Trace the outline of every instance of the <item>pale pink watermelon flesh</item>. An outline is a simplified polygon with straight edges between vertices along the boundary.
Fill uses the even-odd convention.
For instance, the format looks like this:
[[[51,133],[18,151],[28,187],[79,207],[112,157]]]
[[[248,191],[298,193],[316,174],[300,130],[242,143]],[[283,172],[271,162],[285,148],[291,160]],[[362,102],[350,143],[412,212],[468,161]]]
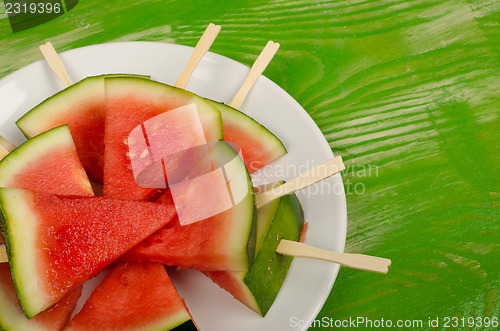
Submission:
[[[165,269],[161,264],[145,263],[119,263],[114,265],[104,279],[95,289],[80,311],[70,322],[65,330],[71,331],[116,330],[169,330],[190,320],[190,316],[183,301],[177,293]]]
[[[247,271],[249,267],[249,253],[253,257],[253,245],[251,236],[253,224],[254,206],[253,188],[251,180],[243,161],[229,144],[221,142],[212,147],[212,153],[221,163],[226,164],[227,174],[234,179],[230,183],[246,188],[250,194],[232,208],[202,221],[182,226],[177,219],[151,236],[128,252],[122,258],[123,260],[144,262],[148,261],[184,268],[195,268],[201,270],[234,270]],[[169,191],[156,201],[169,205],[173,205],[172,198]],[[224,160],[234,160],[230,165]]]
[[[244,160],[249,172],[252,173],[279,158],[288,152],[281,141],[270,131],[262,125],[247,115],[238,110],[224,104],[215,101],[209,100],[210,103],[218,109],[221,113],[223,121],[223,131],[224,141],[233,142],[240,146],[242,152],[242,156]]]
[[[132,130],[146,121],[169,110],[194,103],[198,112],[205,136],[205,141],[217,141],[222,139],[222,122],[219,111],[203,99],[187,91],[169,86],[161,83],[143,79],[122,77],[105,79],[107,106],[106,111],[105,145],[104,184],[104,196],[132,200],[155,200],[163,192],[155,189],[141,187],[136,183],[132,169],[129,154],[128,137]]]
[[[19,303],[11,277],[9,265],[5,263],[0,265],[0,305],[2,308],[0,311],[0,329],[12,330],[51,331],[55,331],[62,330],[70,319],[71,315],[74,310],[81,293],[82,287],[77,287],[69,292],[52,307],[29,320],[25,316],[23,311]]]
[[[106,198],[94,197],[57,196],[40,192],[9,188],[0,188],[0,204],[5,218],[4,225],[4,239],[7,245],[10,264],[15,285],[21,305],[27,317],[32,317],[51,306],[70,290],[100,272],[117,258],[173,219],[175,215],[175,209],[170,205],[151,202],[126,201]]]
[[[16,123],[27,138],[31,138],[47,130],[64,124],[68,124],[74,139],[80,159],[90,177],[97,181],[102,182],[103,176],[104,150],[104,117],[105,103],[104,76],[87,77],[47,99],[20,118]]]

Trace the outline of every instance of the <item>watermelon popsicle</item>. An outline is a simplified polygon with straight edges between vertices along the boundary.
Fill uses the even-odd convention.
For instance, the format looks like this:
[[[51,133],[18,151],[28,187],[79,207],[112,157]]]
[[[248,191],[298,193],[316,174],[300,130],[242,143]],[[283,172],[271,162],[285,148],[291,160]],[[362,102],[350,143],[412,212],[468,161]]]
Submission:
[[[287,183],[283,182],[268,184],[256,190],[256,204],[257,210],[255,255],[252,264],[248,272],[222,270],[216,271],[204,271],[204,274],[248,307],[262,316],[265,316],[275,299],[283,283],[293,258],[278,254],[276,250],[281,240],[298,241],[302,233],[304,224],[302,208],[299,201],[293,192],[299,190],[325,178],[337,173],[345,168],[339,156],[307,171]]]
[[[251,174],[257,170],[276,160],[287,153],[285,146],[272,132],[249,116],[238,110],[256,81],[261,75],[276,53],[280,45],[271,41],[269,41],[256,59],[243,83],[233,98],[227,105],[223,103],[211,100],[209,101],[221,112],[223,123],[223,130],[224,140],[236,143],[241,149],[243,158],[248,169]]]
[[[231,229],[237,217],[242,218],[237,221],[241,224],[248,224],[250,214],[236,211],[240,208],[247,209],[238,205],[236,210],[227,212],[199,223],[181,227],[179,222],[175,222],[169,226],[163,229],[125,255],[123,259],[129,259],[133,261],[153,261],[185,268],[195,268],[203,270],[243,270],[242,264],[233,262],[240,260],[244,247],[237,249],[227,249],[229,238],[222,236],[215,236],[222,228]],[[280,140],[264,127],[248,116],[236,109],[218,102],[209,101],[221,111],[223,122],[223,128],[224,139],[239,146],[246,165],[250,172],[272,161],[286,153],[286,150]],[[236,94],[234,99],[240,102],[230,102],[238,108],[252,85],[263,71],[278,49],[279,45],[270,41],[256,60],[242,86]],[[156,201],[160,202],[172,203],[172,193],[168,192]],[[239,242],[246,243],[245,234]],[[204,233],[210,233],[213,237],[206,238]],[[232,241],[236,243],[238,237],[233,237]],[[207,245],[215,250],[206,249]],[[151,145],[152,139],[148,139]]]
[[[211,141],[217,141],[222,139],[222,119],[219,111],[202,98],[184,89],[190,76],[198,63],[210,47],[220,30],[220,26],[210,24],[195,48],[186,66],[178,79],[173,86],[149,80],[120,78],[106,80],[105,84],[106,90],[105,133],[104,137],[105,151],[103,192],[105,196],[131,200],[149,200],[153,201],[159,197],[164,190],[142,187],[137,184],[130,162],[129,144],[135,143],[128,139],[131,132],[146,121],[180,107],[192,104],[198,116],[204,142]],[[184,131],[180,136],[171,137],[170,144],[164,144],[167,153],[173,154],[181,150],[196,146],[203,143],[196,139]],[[183,119],[179,117],[176,121],[171,118],[169,131],[173,130],[177,132],[184,127]],[[141,158],[155,157],[149,154],[146,145]]]
[[[12,153],[8,154],[4,153],[0,162],[0,186],[20,187],[43,190],[50,192],[60,192],[65,191],[70,194],[92,195],[92,189],[79,160],[71,135],[67,126],[61,126],[50,130],[31,139],[16,149],[13,144],[7,151]],[[69,319],[80,296],[81,286],[77,287],[69,292],[60,302],[45,312],[38,314],[35,318],[27,319],[18,300],[10,273],[10,267],[8,263],[1,263],[0,268],[0,319],[0,327],[8,329],[20,329],[45,331],[62,329]],[[7,262],[7,255],[5,249],[1,247],[0,255],[5,253],[4,260],[0,257],[0,262]],[[49,175],[48,170],[58,175],[63,182],[57,180]]]
[[[109,272],[92,293],[79,313],[75,315],[68,325],[64,330],[71,331],[116,330],[171,330],[182,324],[182,329],[188,328],[195,329],[194,325],[185,324],[190,318],[183,301],[178,295],[164,267],[160,264],[148,263],[117,263],[111,267]]]
[[[11,153],[6,156],[0,164],[0,185],[14,187],[33,188],[52,193],[66,192],[70,194],[87,195],[91,197],[92,193],[88,180],[79,160],[68,127],[64,125],[45,132],[29,140]],[[61,330],[67,322],[78,300],[81,287],[79,286],[72,290],[53,308],[39,314],[34,318],[28,320],[23,312],[16,294],[10,274],[9,264],[2,264],[0,272],[0,300],[2,308],[0,312],[0,325],[5,328],[38,330],[42,331],[55,330]],[[12,204],[6,204],[2,203],[4,211],[9,214],[8,210],[12,209]],[[20,273],[13,273],[17,281]],[[186,320],[190,320],[189,315],[185,312]],[[52,203],[50,209],[58,209]],[[79,254],[70,254],[73,259]],[[19,261],[19,256],[11,261]],[[59,213],[57,219],[64,217]],[[80,198],[73,198],[74,203]],[[178,295],[172,291],[171,296]],[[69,240],[70,243],[78,241]],[[7,241],[12,244],[13,240]]]
[[[391,262],[387,259],[357,254],[347,254],[323,251],[296,241],[303,238],[303,215],[299,201],[293,192],[299,190],[342,170],[345,168],[339,156],[335,158],[307,171],[296,178],[286,183],[276,183],[262,187],[260,192],[256,194],[257,215],[256,244],[255,255],[252,266],[248,272],[221,271],[204,271],[206,275],[221,287],[230,293],[239,301],[262,316],[266,315],[276,298],[283,283],[293,256],[322,259],[354,268],[382,273],[387,273],[387,268]]]

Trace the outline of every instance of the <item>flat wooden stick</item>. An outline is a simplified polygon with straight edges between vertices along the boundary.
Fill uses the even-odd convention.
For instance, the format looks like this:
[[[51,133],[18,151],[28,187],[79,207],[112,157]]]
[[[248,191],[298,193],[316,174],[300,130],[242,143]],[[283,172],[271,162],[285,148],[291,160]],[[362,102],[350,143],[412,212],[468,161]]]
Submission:
[[[269,41],[257,59],[254,63],[250,71],[242,85],[234,97],[228,105],[236,109],[239,109],[245,98],[250,90],[253,86],[257,79],[263,72],[270,62],[276,53],[280,46],[280,44]]]
[[[0,245],[0,263],[4,263],[8,262],[7,254],[6,250],[5,245]]]
[[[47,42],[39,47],[43,55],[51,68],[65,87],[69,87],[72,83],[69,77],[65,67],[57,53],[51,43]]]
[[[280,254],[297,257],[318,259],[336,263],[352,268],[362,270],[370,271],[378,273],[385,274],[388,272],[388,268],[391,264],[391,260],[384,258],[377,257],[360,254],[340,253],[317,248],[303,243],[286,240],[282,239],[279,244],[276,251]]]
[[[308,170],[304,172],[295,178],[289,181],[284,184],[255,195],[255,203],[257,208],[259,208],[271,201],[291,193],[307,187],[315,183],[331,176],[345,169],[345,165],[343,164],[341,156],[338,156],[334,158]]]
[[[184,89],[192,73],[202,58],[206,53],[209,49],[216,38],[221,29],[221,26],[210,23],[201,38],[198,42],[186,66],[176,82],[173,86]]]
[[[6,149],[3,145],[0,145],[0,160],[4,158],[7,154],[9,154],[10,151]]]
[[[16,146],[2,136],[0,134],[0,146],[7,150],[9,152],[10,152],[16,148]],[[0,157],[0,158],[0,159],[4,157]]]

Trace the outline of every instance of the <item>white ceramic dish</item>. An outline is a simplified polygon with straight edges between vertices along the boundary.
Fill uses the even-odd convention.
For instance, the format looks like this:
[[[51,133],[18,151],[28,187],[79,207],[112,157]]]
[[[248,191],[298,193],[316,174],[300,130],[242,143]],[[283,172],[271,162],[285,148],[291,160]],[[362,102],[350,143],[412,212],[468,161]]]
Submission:
[[[274,330],[304,330],[319,312],[330,292],[338,271],[338,265],[316,260],[295,259],[278,297],[265,318],[259,316],[235,300],[199,272],[188,270],[172,273],[172,278],[181,295],[185,300],[201,330]],[[332,153],[323,135],[304,109],[289,95],[266,77],[260,77],[240,109],[254,118],[276,134],[284,142],[289,154],[253,176],[255,184],[282,179],[289,180],[299,173],[332,157]],[[155,80],[173,84],[188,61],[193,49],[189,47],[171,44],[147,42],[125,42],[96,45],[72,50],[59,54],[73,82],[88,76],[109,73],[131,73],[149,75]],[[44,61],[38,61],[0,79],[0,134],[18,145],[25,140],[15,125],[16,120],[35,105],[60,90],[62,86]],[[309,224],[306,243],[336,251],[343,251],[346,233],[346,205],[342,181],[339,174],[297,194],[303,206],[306,220]],[[186,88],[204,97],[225,102],[230,101],[249,71],[248,67],[225,57],[209,52],[202,60],[194,72]],[[85,286],[84,297],[88,296],[92,288],[99,281],[95,279]],[[77,310],[83,302],[83,297]]]

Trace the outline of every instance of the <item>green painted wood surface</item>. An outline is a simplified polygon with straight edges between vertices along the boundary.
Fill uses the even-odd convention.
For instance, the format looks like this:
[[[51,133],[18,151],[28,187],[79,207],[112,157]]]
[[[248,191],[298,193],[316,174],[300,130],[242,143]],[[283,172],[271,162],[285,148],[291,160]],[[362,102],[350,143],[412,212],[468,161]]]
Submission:
[[[222,24],[223,29],[211,50],[248,65],[252,63],[263,45],[270,39],[281,43],[281,48],[265,74],[292,95],[309,113],[325,135],[334,153],[342,155],[348,168],[343,177],[347,194],[348,216],[347,252],[359,252],[391,258],[394,263],[386,276],[342,268],[332,291],[318,318],[340,320],[361,317],[373,320],[423,320],[425,329],[429,318],[462,317],[500,317],[500,180],[499,144],[500,138],[500,2],[495,0],[333,1],[298,0],[294,1],[147,1],[83,0],[64,16],[40,26],[13,34],[10,30],[3,8],[0,17],[0,78],[42,57],[36,46],[49,39],[59,51],[97,43],[131,40],[162,41],[194,46],[208,22]]]

